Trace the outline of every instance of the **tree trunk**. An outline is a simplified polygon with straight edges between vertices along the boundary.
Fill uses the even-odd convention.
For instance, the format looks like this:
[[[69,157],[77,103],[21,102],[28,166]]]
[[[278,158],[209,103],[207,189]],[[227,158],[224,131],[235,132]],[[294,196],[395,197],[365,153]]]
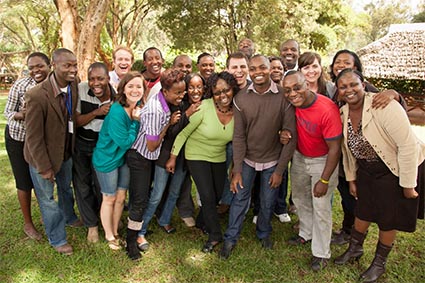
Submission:
[[[61,35],[62,39],[63,47],[69,49],[75,53],[77,50],[77,42],[79,35],[79,22],[77,6],[77,0],[54,0],[54,3],[57,9],[60,16],[61,22]]]
[[[87,80],[87,70],[91,63],[95,62],[95,55],[96,47],[99,46],[100,36],[101,31],[105,21],[109,6],[110,0],[91,0],[86,12],[82,26],[77,46],[76,47],[77,52],[76,52],[78,64],[78,68],[79,76],[82,81]]]

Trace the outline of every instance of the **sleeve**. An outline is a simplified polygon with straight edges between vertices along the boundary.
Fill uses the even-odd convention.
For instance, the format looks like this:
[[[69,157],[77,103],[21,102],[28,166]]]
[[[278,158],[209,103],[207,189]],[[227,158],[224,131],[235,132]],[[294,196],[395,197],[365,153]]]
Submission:
[[[22,81],[16,81],[10,89],[7,101],[4,112],[4,115],[7,119],[9,123],[14,119],[14,116],[19,110],[22,106],[21,97],[23,97],[25,92],[26,91],[22,89],[22,87],[20,83]]]
[[[165,117],[167,115],[162,110],[156,109],[152,109],[149,111],[144,113],[143,121],[146,123],[146,139],[152,141],[157,141],[163,128],[162,120],[165,119],[169,120],[169,118]]]
[[[199,126],[203,122],[206,109],[205,105],[207,104],[203,103],[200,108],[200,110],[195,113],[189,118],[189,122],[184,129],[180,131],[180,132],[177,136],[174,142],[171,152],[173,155],[178,156],[179,153],[186,141],[189,137]]]
[[[416,187],[418,154],[418,141],[411,127],[407,114],[399,103],[395,101],[391,101],[387,108],[376,110],[376,117],[379,123],[391,140],[395,143],[396,147],[397,160],[399,168],[399,183],[401,187],[410,188]]]
[[[241,97],[241,95],[235,97],[233,101],[234,103],[234,130],[232,144],[233,142],[233,160],[234,166],[232,172],[235,173],[241,173],[242,169],[243,161],[246,155],[246,134],[245,130],[246,128],[246,118],[242,109],[238,106],[238,102],[236,98]]]
[[[331,140],[340,139],[342,134],[342,125],[340,121],[340,114],[338,108],[334,103],[330,102],[329,105],[328,109],[323,116],[322,123],[322,130],[323,136],[325,140]]]
[[[125,149],[129,149],[135,140],[137,135],[140,123],[138,121],[132,120],[129,124],[125,121],[129,118],[128,117],[126,112],[122,106],[118,104],[114,104],[115,106],[108,115],[111,115],[110,120],[108,124],[109,128],[108,131],[114,143],[118,145],[118,147]]]
[[[38,172],[44,172],[52,168],[52,165],[47,150],[47,145],[45,141],[45,122],[47,110],[47,100],[45,94],[32,91],[25,92],[25,98],[27,105],[25,125],[26,124],[26,145],[34,163],[32,166],[36,168]]]
[[[282,118],[282,129],[289,130],[291,133],[292,138],[290,139],[289,143],[283,146],[280,155],[279,159],[278,164],[275,170],[275,174],[282,175],[292,157],[296,147],[298,138],[297,133],[296,127],[295,108],[285,99],[283,99],[282,108],[283,113]]]

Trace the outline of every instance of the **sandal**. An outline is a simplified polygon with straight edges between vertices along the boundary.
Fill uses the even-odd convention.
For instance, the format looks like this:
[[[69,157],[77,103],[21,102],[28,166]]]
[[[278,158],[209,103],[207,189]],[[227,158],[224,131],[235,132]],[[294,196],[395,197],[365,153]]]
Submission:
[[[137,240],[137,245],[139,250],[142,251],[147,251],[149,248],[149,242],[144,238],[146,237],[140,236],[139,236]]]
[[[30,225],[25,224],[23,230],[26,235],[31,239],[38,241],[42,240],[42,236],[35,228],[30,226]]]
[[[120,250],[121,248],[120,242],[119,240],[114,238],[114,239],[107,241],[108,243],[109,248],[113,250]]]

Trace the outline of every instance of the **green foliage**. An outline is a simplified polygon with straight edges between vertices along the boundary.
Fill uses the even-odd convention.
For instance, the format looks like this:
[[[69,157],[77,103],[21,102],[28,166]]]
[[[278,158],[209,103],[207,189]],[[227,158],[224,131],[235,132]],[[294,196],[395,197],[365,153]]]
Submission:
[[[423,11],[413,16],[412,23],[425,23],[425,11]]]
[[[369,82],[379,89],[393,89],[403,94],[419,95],[425,97],[425,80],[408,80],[384,79],[372,78],[368,78]]]

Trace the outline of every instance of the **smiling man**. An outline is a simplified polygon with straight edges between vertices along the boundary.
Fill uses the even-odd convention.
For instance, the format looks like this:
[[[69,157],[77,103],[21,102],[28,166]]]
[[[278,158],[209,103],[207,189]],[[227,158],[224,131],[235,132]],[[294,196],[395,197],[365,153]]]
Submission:
[[[81,222],[77,217],[74,211],[74,205],[73,192],[71,187],[72,169],[72,161],[71,156],[73,149],[75,137],[75,112],[77,101],[77,61],[75,55],[68,49],[60,48],[53,52],[52,60],[53,72],[41,83],[37,85],[25,94],[25,101],[27,102],[26,125],[27,130],[24,149],[24,156],[30,167],[30,172],[43,220],[46,233],[50,244],[60,253],[70,255],[73,251],[72,247],[67,243],[65,225],[74,226],[82,226]],[[55,182],[56,184],[59,203],[55,201],[53,193]]]
[[[117,87],[120,81],[131,69],[134,62],[134,56],[132,51],[130,48],[123,46],[119,46],[114,50],[113,54],[113,58],[114,70],[110,72],[109,71],[110,82],[115,89],[117,89]]]
[[[315,272],[325,268],[331,255],[330,246],[332,227],[332,212],[331,199],[338,182],[338,171],[337,167],[341,152],[342,124],[337,106],[327,97],[315,93],[307,88],[307,83],[303,73],[296,71],[289,71],[283,79],[283,92],[291,104],[296,107],[297,128],[298,136],[297,148],[293,157],[290,172],[290,176],[293,202],[297,208],[300,225],[298,235],[289,240],[290,245],[302,245],[311,241],[312,258],[311,267]],[[282,131],[282,136],[287,131]]]
[[[164,60],[161,52],[158,48],[154,47],[149,47],[151,48],[146,49],[143,55],[143,63],[146,69],[142,74],[145,80],[146,86],[146,93],[145,97],[147,97],[146,101],[148,101],[152,96],[157,94],[161,89],[161,84],[160,79]]]
[[[288,39],[281,44],[280,51],[280,56],[284,65],[285,72],[286,72],[290,70],[297,70],[298,68],[298,59],[300,55],[300,48],[299,44],[296,40],[292,39]]]
[[[100,188],[97,181],[92,163],[92,155],[105,117],[109,112],[115,92],[115,90],[109,82],[109,77],[107,68],[103,63],[95,62],[88,67],[88,81],[79,83],[79,97],[75,115],[76,117],[77,131],[75,149],[73,156],[73,183],[75,190],[77,204],[84,224],[88,229],[87,241],[93,243],[99,241],[98,230],[98,218],[101,201],[101,197]]]
[[[260,199],[261,199],[260,209],[257,222],[256,233],[264,249],[272,249],[273,245],[270,235],[272,230],[271,221],[273,210],[282,176],[295,149],[296,141],[295,118],[294,109],[284,97],[282,88],[273,82],[270,78],[270,62],[264,55],[254,55],[249,62],[249,73],[253,83],[241,90],[234,99],[234,118],[233,155],[234,164],[231,188],[234,194],[230,207],[228,226],[224,236],[225,241],[219,255],[223,260],[228,258],[240,235],[242,224],[249,207],[252,185],[257,172],[261,173]],[[279,132],[284,129],[292,133],[294,139],[282,147],[279,138]]]

